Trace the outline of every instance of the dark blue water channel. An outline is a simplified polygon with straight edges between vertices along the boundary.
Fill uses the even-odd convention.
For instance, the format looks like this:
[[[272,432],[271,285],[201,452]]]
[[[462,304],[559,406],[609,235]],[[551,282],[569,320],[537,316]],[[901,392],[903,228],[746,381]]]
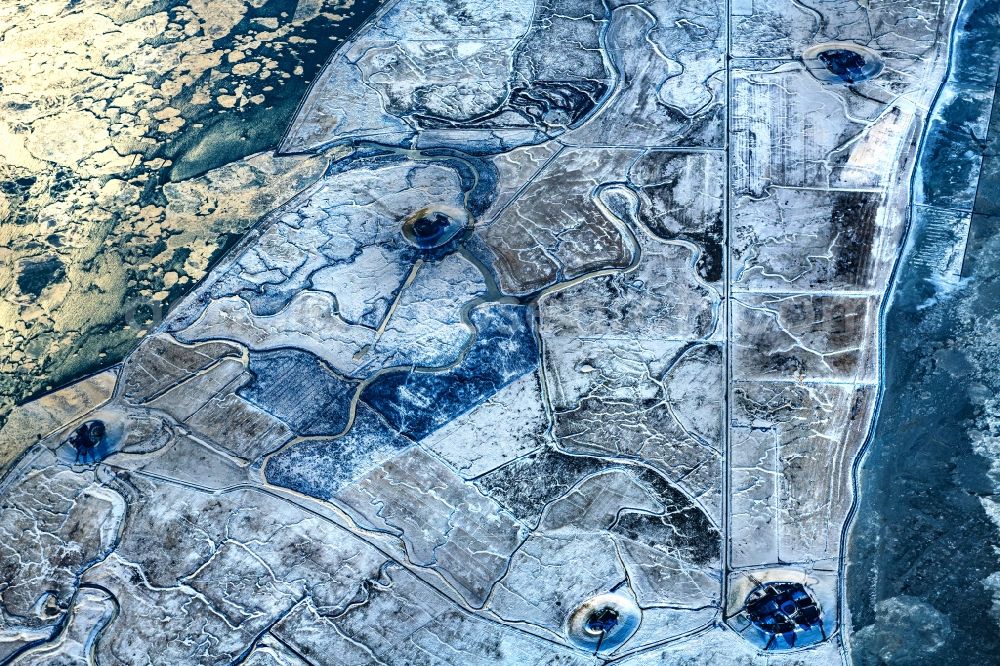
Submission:
[[[1000,665],[1000,532],[987,511],[1000,505],[1000,265],[1000,95],[995,95],[1000,57],[1000,1],[966,0],[956,25],[948,80],[937,98],[921,150],[908,243],[899,267],[893,298],[884,316],[884,393],[867,454],[856,473],[860,496],[849,540],[845,588],[850,611],[851,653],[855,664]]]

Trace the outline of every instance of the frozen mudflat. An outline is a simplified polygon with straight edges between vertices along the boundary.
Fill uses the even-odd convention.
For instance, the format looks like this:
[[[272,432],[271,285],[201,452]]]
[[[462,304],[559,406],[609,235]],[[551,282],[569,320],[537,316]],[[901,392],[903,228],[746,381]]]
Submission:
[[[911,201],[910,182],[928,112],[946,73],[957,0],[797,1],[398,0],[388,2],[320,71],[281,144],[276,170],[322,166],[243,240],[120,365],[18,408],[0,432],[6,473],[0,486],[0,663],[328,665],[332,664],[833,664],[847,658],[843,596],[844,535],[855,495],[852,470],[872,423],[881,376],[879,318],[901,249]]]

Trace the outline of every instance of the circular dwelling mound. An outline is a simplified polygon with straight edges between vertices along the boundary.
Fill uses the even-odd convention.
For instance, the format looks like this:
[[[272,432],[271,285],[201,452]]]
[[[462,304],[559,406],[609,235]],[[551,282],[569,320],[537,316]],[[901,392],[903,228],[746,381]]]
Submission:
[[[125,442],[128,431],[127,420],[124,414],[115,409],[102,409],[88,415],[86,419],[63,431],[56,443],[54,450],[61,461],[67,464],[89,466],[100,462],[109,456],[120,451]]]
[[[405,219],[402,226],[402,233],[406,241],[411,245],[417,248],[426,250],[442,247],[454,239],[470,226],[469,214],[463,209],[447,206],[433,206],[421,209],[412,214]]]
[[[754,588],[746,598],[740,614],[742,620],[756,631],[765,650],[794,648],[812,644],[826,639],[821,608],[809,589],[800,582],[776,582],[763,583]]]
[[[635,602],[628,598],[618,594],[610,593],[594,596],[584,601],[573,610],[569,616],[566,629],[569,639],[576,645],[589,651],[609,651],[621,645],[633,635],[638,627],[641,616],[641,612]]]
[[[802,59],[810,73],[820,81],[850,85],[874,78],[883,71],[883,62],[877,53],[857,44],[841,42],[830,42],[812,46],[803,53]]]

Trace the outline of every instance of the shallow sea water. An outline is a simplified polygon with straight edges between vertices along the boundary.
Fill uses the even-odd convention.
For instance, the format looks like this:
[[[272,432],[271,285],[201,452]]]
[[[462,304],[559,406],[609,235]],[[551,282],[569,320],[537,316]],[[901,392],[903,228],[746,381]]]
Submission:
[[[961,14],[949,81],[939,98],[922,147],[909,241],[899,267],[894,295],[884,319],[884,395],[868,451],[856,474],[861,494],[849,542],[845,597],[850,607],[851,653],[856,665],[882,664],[1000,664],[1000,308],[1000,118],[1000,95],[995,95],[1000,48],[1000,6],[993,0],[968,0]]]

